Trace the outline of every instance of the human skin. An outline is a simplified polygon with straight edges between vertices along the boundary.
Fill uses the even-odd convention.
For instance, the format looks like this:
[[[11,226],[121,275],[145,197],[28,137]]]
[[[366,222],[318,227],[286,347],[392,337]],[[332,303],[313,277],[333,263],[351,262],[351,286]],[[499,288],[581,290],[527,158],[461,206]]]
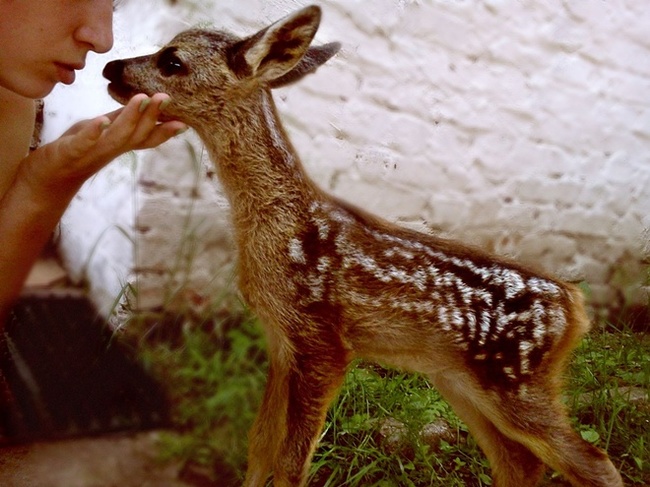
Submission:
[[[0,0],[0,279],[0,331],[9,310],[19,294],[29,272],[71,200],[85,181],[117,156],[131,150],[155,147],[185,129],[185,125],[177,121],[157,122],[168,97],[163,92],[150,96],[138,94],[119,110],[77,123],[58,139],[28,154],[35,116],[34,100],[48,95],[57,83],[72,84],[76,70],[83,69],[88,52],[106,53],[113,45],[112,24],[113,0]]]

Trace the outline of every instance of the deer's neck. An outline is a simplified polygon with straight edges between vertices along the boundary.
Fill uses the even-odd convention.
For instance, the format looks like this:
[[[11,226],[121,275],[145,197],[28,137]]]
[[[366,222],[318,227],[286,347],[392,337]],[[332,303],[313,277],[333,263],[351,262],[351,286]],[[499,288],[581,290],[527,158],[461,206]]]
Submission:
[[[240,104],[237,109],[219,116],[218,125],[224,129],[214,134],[207,125],[204,132],[199,129],[199,133],[204,141],[217,168],[222,185],[231,204],[235,221],[248,221],[257,217],[272,218],[276,216],[299,215],[315,196],[317,191],[305,173],[299,158],[288,138],[279,119],[270,92],[265,91]]]

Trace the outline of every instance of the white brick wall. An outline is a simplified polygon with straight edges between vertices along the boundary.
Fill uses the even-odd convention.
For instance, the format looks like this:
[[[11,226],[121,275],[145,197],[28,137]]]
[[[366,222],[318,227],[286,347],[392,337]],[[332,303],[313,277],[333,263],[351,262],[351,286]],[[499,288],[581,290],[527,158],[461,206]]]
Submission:
[[[315,75],[294,86],[275,92],[279,109],[308,171],[320,184],[352,202],[393,220],[454,236],[539,265],[566,278],[589,280],[596,303],[612,305],[620,289],[637,290],[648,267],[650,212],[650,12],[644,0],[544,2],[506,0],[474,1],[322,1],[324,16],[317,42],[342,41],[343,52]],[[94,266],[106,270],[106,262],[124,262],[117,283],[138,279],[144,306],[161,305],[165,266],[178,261],[177,241],[182,241],[185,207],[194,207],[191,240],[198,245],[193,261],[198,277],[189,280],[185,293],[196,298],[215,291],[205,284],[215,275],[227,276],[232,255],[222,201],[210,182],[199,182],[199,200],[184,199],[193,180],[186,148],[180,142],[140,157],[138,176],[125,183],[135,205],[122,225],[132,229],[131,239],[136,242],[136,257],[99,259],[100,252],[134,255],[128,238],[117,245],[100,242],[95,248]],[[289,0],[178,1],[172,11],[159,9],[164,0],[129,0],[115,14],[120,27],[116,53],[98,59],[95,77],[108,58],[130,56],[134,44],[140,52],[167,40],[186,24],[206,21],[240,34],[251,33],[308,1]],[[117,163],[82,193],[84,213],[72,208],[64,223],[62,246],[72,268],[79,268],[79,239],[91,248],[99,231],[89,234],[92,208],[106,216],[118,191],[114,184],[98,184],[120,167]],[[74,87],[51,96],[53,104],[80,89]],[[104,89],[101,81],[88,81],[92,94]],[[94,271],[107,282],[106,272]],[[218,289],[224,279],[212,282]]]

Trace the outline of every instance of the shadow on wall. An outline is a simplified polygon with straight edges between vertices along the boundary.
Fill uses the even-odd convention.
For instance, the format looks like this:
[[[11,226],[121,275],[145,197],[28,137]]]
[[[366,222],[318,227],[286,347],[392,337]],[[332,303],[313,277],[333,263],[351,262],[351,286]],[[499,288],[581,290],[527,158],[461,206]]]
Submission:
[[[116,340],[113,334],[84,295],[68,292],[58,295],[49,289],[46,295],[24,296],[14,308],[0,343],[0,370],[6,382],[0,404],[0,445],[16,443],[94,435],[108,432],[144,430],[168,425],[168,403],[162,387],[148,375],[128,350]]]

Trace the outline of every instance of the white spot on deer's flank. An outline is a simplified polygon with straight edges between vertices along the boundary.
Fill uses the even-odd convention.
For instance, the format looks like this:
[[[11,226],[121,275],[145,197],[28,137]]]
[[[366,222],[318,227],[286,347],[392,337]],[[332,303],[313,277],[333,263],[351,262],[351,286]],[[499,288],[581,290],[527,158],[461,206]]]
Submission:
[[[326,219],[322,218],[314,218],[314,222],[315,222],[318,228],[319,237],[321,240],[325,240],[328,237],[330,229],[329,223]]]
[[[558,297],[560,294],[560,288],[555,284],[545,279],[537,277],[532,277],[527,280],[527,285],[534,293],[539,294],[547,294],[553,297]]]
[[[317,268],[320,273],[324,273],[329,269],[330,263],[330,258],[326,256],[320,256],[318,260]]]
[[[503,372],[511,379],[517,379],[517,376],[513,368],[509,366],[507,366],[503,368]]]
[[[289,255],[292,261],[299,264],[306,264],[306,258],[303,250],[302,243],[298,238],[292,238],[289,242]]]

